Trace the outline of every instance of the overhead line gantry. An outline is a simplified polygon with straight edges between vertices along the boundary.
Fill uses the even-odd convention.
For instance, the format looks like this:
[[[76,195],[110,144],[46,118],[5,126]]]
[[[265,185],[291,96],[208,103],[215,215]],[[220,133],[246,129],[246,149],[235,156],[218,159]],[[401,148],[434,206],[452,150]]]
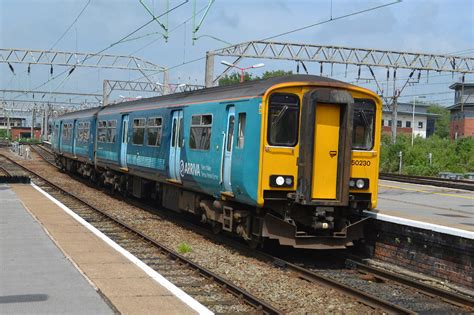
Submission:
[[[365,48],[357,48],[337,46],[267,41],[250,41],[211,51],[206,53],[205,83],[207,88],[216,85],[219,79],[232,68],[228,67],[214,79],[214,60],[216,56],[222,56],[237,57],[231,64],[235,65],[245,58],[269,59],[302,62],[316,62],[321,64],[321,73],[323,64],[333,65],[337,64],[352,65],[360,67],[364,66],[369,68],[371,74],[377,85],[378,89],[382,91],[372,67],[393,69],[394,89],[394,94],[392,98],[392,141],[396,142],[397,124],[397,99],[416,71],[427,71],[459,73],[463,75],[463,80],[465,74],[474,74],[474,57],[444,54],[436,54],[416,52],[396,51]],[[407,69],[412,71],[403,86],[397,90],[396,85],[396,69]]]

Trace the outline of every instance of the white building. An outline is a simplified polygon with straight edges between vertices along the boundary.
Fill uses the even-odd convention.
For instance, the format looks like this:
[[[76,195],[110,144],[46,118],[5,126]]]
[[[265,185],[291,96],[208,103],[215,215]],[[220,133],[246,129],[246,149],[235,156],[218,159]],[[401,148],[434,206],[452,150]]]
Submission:
[[[413,124],[413,103],[398,103],[397,118],[397,132],[402,133],[411,134],[413,129],[414,135],[424,138],[428,137],[434,133],[435,118],[439,115],[428,113],[427,108],[431,105],[417,103],[415,106],[414,127]],[[390,133],[392,124],[392,111],[390,105],[383,105],[383,111],[382,120],[383,132]]]

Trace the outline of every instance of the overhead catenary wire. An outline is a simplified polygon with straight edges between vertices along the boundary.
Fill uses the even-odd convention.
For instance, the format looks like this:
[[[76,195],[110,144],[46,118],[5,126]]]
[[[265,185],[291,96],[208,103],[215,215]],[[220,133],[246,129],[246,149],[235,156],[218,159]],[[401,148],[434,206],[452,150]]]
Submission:
[[[88,55],[88,57],[84,58],[82,61],[82,63],[86,61],[88,59],[102,53],[107,50],[117,45],[126,39],[139,31],[150,24],[156,19],[161,17],[177,9],[183,5],[189,2],[189,0],[184,1],[165,12],[158,16],[152,19],[146,23],[142,25],[130,33],[123,37],[119,40],[113,43],[101,50],[93,54]],[[36,87],[31,91],[33,91],[45,85],[49,82],[61,76],[67,72],[71,71],[71,69],[66,69],[59,74],[47,80],[47,81]],[[17,98],[27,93],[23,93],[14,98]],[[64,81],[64,80],[60,83],[61,85]],[[161,70],[157,73],[162,72]]]
[[[272,39],[304,30],[310,28],[321,25],[327,23],[339,20],[353,16],[376,10],[396,4],[400,3],[403,1],[401,0],[397,0],[392,2],[373,7],[358,11],[343,15],[335,17],[330,16],[330,19],[325,20],[312,24],[302,27],[298,28],[278,34],[262,39],[259,41],[263,41],[267,40]]]
[[[87,8],[91,2],[91,0],[88,0],[87,2],[71,24],[69,26],[56,41],[50,48],[49,50],[52,50],[64,37],[69,31],[72,27],[78,20]]]
[[[175,31],[188,22],[194,17],[190,15],[190,17],[184,20],[184,21],[170,29],[168,33],[169,34]],[[163,38],[160,37],[155,39],[129,54],[133,55],[145,48],[153,44]],[[200,8],[197,12],[198,14],[205,10],[207,7],[207,5]],[[144,78],[146,76],[142,76],[140,77],[132,80],[136,81]],[[99,89],[94,91],[94,93],[97,92],[101,91],[101,89]],[[154,72],[156,73],[150,74],[152,75],[159,74],[159,72]],[[77,96],[72,98],[73,99],[77,98]],[[138,37],[135,39],[139,39]],[[166,68],[169,69],[171,68]]]

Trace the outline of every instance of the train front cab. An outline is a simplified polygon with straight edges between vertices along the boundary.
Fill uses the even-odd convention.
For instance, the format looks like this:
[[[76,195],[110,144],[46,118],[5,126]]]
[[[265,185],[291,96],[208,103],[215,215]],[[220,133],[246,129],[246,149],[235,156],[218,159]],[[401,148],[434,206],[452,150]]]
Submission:
[[[363,236],[363,224],[365,220],[360,214],[362,210],[376,207],[380,129],[375,127],[380,125],[381,102],[377,96],[368,90],[341,83],[323,83],[319,85],[308,83],[292,83],[274,86],[264,96],[262,110],[262,127],[261,142],[263,144],[260,164],[259,193],[258,204],[264,208],[269,209],[257,225],[263,237],[278,240],[280,244],[300,248],[320,249],[333,248],[345,248]]]

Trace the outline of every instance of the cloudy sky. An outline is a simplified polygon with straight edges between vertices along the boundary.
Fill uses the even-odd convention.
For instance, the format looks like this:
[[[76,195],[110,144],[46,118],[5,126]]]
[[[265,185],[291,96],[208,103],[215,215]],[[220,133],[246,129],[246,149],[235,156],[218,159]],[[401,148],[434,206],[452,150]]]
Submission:
[[[193,12],[194,0],[190,0],[159,20],[165,24],[168,19],[169,40],[165,43],[159,23],[152,22],[131,37],[139,39],[123,42],[108,49],[103,53],[138,56],[156,64],[172,68],[169,81],[177,83],[204,84],[204,60],[192,61],[204,57],[206,52],[227,46],[224,42],[236,43],[267,38],[294,29],[351,13],[394,2],[396,0],[273,0],[215,0],[196,35],[199,39],[192,43]],[[275,41],[406,51],[446,54],[457,54],[474,57],[474,0],[406,0],[385,7],[271,39]],[[137,0],[0,0],[0,48],[51,49],[65,51],[96,52],[103,50],[148,22],[151,16]],[[75,71],[68,77],[61,75],[42,86],[40,90],[73,92],[77,91],[101,93],[102,79],[133,80],[142,77],[140,73],[129,71],[117,71],[82,68]],[[412,95],[428,94],[427,100],[448,105],[452,103],[453,95],[447,87],[459,79],[459,75],[448,73],[422,73],[420,81],[409,85],[404,92],[404,101],[412,101]],[[32,66],[31,73],[27,74],[27,65],[14,64],[14,76],[6,64],[0,64],[0,89],[33,89],[49,80],[49,66]],[[344,67],[336,67],[332,71],[332,77],[375,89],[374,83],[362,80],[356,82],[358,68],[349,66],[346,76]],[[260,62],[265,62],[265,68],[253,70],[257,75],[263,71],[280,69],[296,71],[296,63],[246,59],[239,64],[245,66]],[[142,0],[158,16],[166,11],[167,0]],[[196,0],[196,9],[201,12],[195,19],[200,20],[208,1]],[[319,64],[306,64],[310,74],[320,74]],[[0,93],[5,98],[27,99],[31,96]],[[85,10],[61,40],[57,41],[73,22],[86,5]],[[376,71],[381,83],[385,84],[385,69]],[[169,0],[170,9],[181,4],[183,0]],[[215,69],[216,75],[225,68],[218,63],[223,59],[217,59]],[[408,77],[409,71],[399,71],[398,78]],[[363,68],[361,78],[370,78],[368,70]],[[326,67],[322,75],[331,76],[330,67]],[[155,75],[150,79],[161,82],[161,76]],[[54,71],[55,76],[65,69],[58,67]],[[474,82],[474,75],[466,76],[467,81]],[[137,93],[122,92],[128,97]],[[74,101],[84,100],[75,96]]]

